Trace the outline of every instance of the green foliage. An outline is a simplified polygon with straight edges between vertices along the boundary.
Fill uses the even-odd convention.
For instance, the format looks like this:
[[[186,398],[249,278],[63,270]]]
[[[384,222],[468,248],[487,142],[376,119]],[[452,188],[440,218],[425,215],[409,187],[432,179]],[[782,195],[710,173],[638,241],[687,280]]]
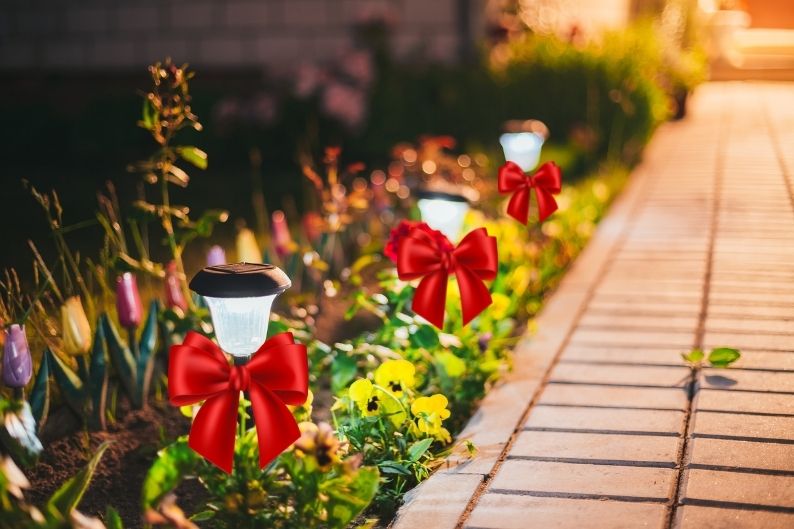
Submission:
[[[703,351],[699,349],[694,349],[690,352],[681,354],[684,361],[693,369],[699,369],[705,366],[716,368],[727,368],[741,357],[740,351],[734,348],[722,347],[712,349],[707,358]]]
[[[24,490],[30,487],[30,483],[10,458],[0,456],[0,529],[64,529],[78,527],[124,529],[117,512],[110,507],[106,517],[107,527],[98,519],[84,516],[76,509],[85,492],[108,445],[104,443],[97,448],[92,458],[85,467],[56,490],[41,509],[29,504],[24,497]]]

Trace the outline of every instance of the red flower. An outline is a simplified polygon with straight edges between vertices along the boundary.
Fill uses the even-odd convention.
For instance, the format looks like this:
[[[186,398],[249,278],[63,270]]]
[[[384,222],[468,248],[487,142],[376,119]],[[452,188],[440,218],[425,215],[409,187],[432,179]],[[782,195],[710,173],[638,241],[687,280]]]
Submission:
[[[450,251],[454,250],[454,245],[449,241],[447,237],[440,232],[431,228],[425,222],[402,220],[397,227],[391,230],[389,239],[384,249],[384,255],[396,263],[400,245],[404,239],[412,230],[417,229],[422,230],[433,238],[441,251]]]

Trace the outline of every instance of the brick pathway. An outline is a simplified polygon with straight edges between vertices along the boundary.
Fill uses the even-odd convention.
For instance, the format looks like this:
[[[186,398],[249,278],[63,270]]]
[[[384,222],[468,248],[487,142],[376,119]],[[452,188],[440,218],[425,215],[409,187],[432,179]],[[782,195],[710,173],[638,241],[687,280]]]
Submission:
[[[532,528],[794,528],[794,84],[709,84],[699,88],[686,121],[664,125],[653,139],[642,165],[540,316],[536,335],[524,338],[516,350],[516,368],[508,380],[490,392],[462,435],[480,446],[474,461],[452,461],[412,494],[393,527],[521,529]],[[744,357],[730,370],[704,371],[694,381],[679,354],[693,347],[723,346],[740,347]]]

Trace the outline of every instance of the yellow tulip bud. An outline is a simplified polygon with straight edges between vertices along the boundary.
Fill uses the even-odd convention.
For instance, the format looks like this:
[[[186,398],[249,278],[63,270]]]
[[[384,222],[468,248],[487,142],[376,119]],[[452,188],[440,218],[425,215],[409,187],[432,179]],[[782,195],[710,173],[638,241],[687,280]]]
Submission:
[[[239,262],[258,263],[263,263],[263,255],[257,243],[255,235],[249,228],[243,228],[237,235],[236,243],[237,257]]]
[[[66,353],[70,355],[81,355],[87,353],[91,346],[92,339],[90,326],[80,298],[79,296],[72,296],[66,300],[64,304],[61,308],[63,345]]]

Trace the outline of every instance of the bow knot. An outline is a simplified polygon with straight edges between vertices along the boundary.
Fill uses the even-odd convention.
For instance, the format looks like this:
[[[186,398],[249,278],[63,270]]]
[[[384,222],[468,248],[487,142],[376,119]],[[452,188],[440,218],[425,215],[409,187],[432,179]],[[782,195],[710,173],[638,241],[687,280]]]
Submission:
[[[533,175],[527,175],[516,163],[508,161],[498,171],[498,189],[501,194],[512,193],[507,210],[508,214],[523,223],[528,222],[531,191],[534,189],[538,206],[539,220],[542,221],[559,208],[553,195],[560,193],[561,187],[561,170],[554,162],[547,162],[541,165]]]
[[[492,303],[491,295],[483,281],[495,279],[498,267],[498,260],[496,238],[488,235],[486,228],[478,228],[466,235],[456,248],[446,239],[440,243],[423,230],[413,229],[400,244],[397,259],[398,277],[403,280],[422,279],[417,287],[412,304],[413,311],[423,317],[439,328],[443,327],[448,279],[451,274],[456,277],[460,293],[463,321],[464,326]]]
[[[190,405],[204,401],[192,424],[189,439],[189,447],[228,473],[232,470],[240,393],[247,390],[251,403],[259,447],[260,468],[265,466],[300,437],[300,432],[293,416],[287,406],[304,404],[308,395],[308,364],[306,346],[295,343],[291,333],[280,333],[267,340],[252,356],[247,364],[230,366],[224,354],[216,344],[198,333],[189,332],[182,344],[172,346],[169,353],[168,391],[171,404],[178,406]]]
[[[237,392],[249,390],[251,377],[249,372],[245,365],[232,365],[229,380],[229,386],[230,390]]]

